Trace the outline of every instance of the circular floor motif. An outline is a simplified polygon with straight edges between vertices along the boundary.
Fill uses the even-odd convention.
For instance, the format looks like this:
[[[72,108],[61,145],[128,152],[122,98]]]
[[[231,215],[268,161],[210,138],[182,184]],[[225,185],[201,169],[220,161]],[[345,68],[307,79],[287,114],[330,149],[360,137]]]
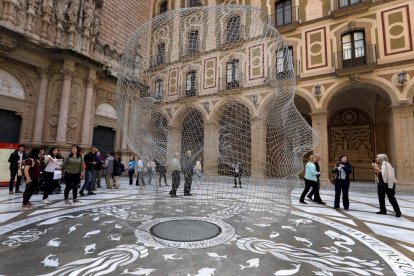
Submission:
[[[192,242],[206,240],[211,239],[217,236],[222,232],[221,228],[217,225],[212,223],[200,220],[173,220],[160,223],[154,226],[150,230],[151,234],[159,239],[163,239],[171,241],[184,242]]]
[[[220,220],[207,218],[191,217],[170,217],[168,218],[160,218],[145,222],[138,227],[135,235],[139,238],[145,240],[149,243],[159,243],[167,247],[192,249],[201,248],[206,248],[222,244],[232,239],[235,235],[236,231],[231,225]]]

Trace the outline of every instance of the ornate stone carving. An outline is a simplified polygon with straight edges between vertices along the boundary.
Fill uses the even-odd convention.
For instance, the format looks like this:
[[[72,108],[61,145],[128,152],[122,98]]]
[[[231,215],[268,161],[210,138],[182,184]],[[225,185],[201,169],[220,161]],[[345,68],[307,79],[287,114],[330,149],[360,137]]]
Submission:
[[[84,5],[84,15],[83,26],[86,30],[90,31],[92,29],[95,17],[95,6],[92,0],[87,0]]]
[[[67,80],[71,80],[74,74],[74,68],[70,67],[64,67],[61,69],[61,73],[64,75],[64,79]]]
[[[56,14],[56,18],[60,24],[66,21],[66,12],[68,8],[69,2],[69,0],[58,0],[57,3],[55,14]]]
[[[38,68],[36,69],[38,74],[41,80],[42,79],[49,79],[51,76],[51,70],[49,69],[42,68]]]
[[[18,45],[18,41],[10,37],[0,34],[0,54],[6,54],[11,51],[15,49]]]
[[[80,5],[79,0],[71,0],[70,4],[69,4],[67,12],[68,20],[69,25],[71,26],[75,25],[76,26],[78,18],[78,14]],[[74,32],[74,29],[73,30]]]
[[[42,10],[43,14],[46,14],[50,16],[53,14],[54,0],[43,0],[42,6]]]
[[[86,87],[88,88],[92,88],[92,89],[94,88],[96,83],[96,79],[89,78],[85,80]]]

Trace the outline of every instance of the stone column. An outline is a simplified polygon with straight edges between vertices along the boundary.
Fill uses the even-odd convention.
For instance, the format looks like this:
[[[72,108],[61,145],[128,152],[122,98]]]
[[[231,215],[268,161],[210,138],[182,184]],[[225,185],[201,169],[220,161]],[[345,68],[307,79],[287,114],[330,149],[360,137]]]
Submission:
[[[203,166],[204,166],[203,170],[206,177],[213,177],[218,175],[218,167],[219,159],[218,161],[219,151],[219,125],[212,122],[205,122],[204,127],[204,162]]]
[[[259,180],[266,178],[266,158],[267,154],[266,149],[266,123],[264,119],[257,117],[252,117],[250,123],[251,121],[251,178]]]
[[[167,158],[166,162],[167,164],[171,161],[174,154],[176,153],[181,154],[181,127],[170,126],[168,127],[167,148],[167,155],[166,153]],[[178,156],[179,160],[180,156]]]
[[[329,146],[328,135],[328,111],[319,111],[310,114],[312,118],[312,126],[316,131],[319,136],[319,143],[313,151],[315,153],[320,153],[322,159],[319,163],[321,171],[321,178],[322,182],[327,183],[331,170],[329,166],[329,151],[328,144]]]
[[[44,123],[45,117],[47,97],[49,80],[51,71],[47,69],[40,68],[37,70],[40,77],[40,82],[39,93],[36,108],[36,113],[34,129],[33,138],[33,142],[42,142],[43,138]]]
[[[89,144],[90,138],[92,134],[93,118],[93,114],[95,111],[95,109],[93,105],[94,89],[96,81],[96,73],[95,69],[90,69],[88,78],[86,81],[86,94],[84,107],[83,118],[81,138],[81,144],[84,146],[89,146]]]
[[[413,137],[414,131],[414,104],[399,104],[401,105],[391,106],[390,130],[391,138],[390,136],[391,148],[391,158],[390,163],[394,166],[399,184],[405,184],[414,185],[414,141]],[[413,189],[413,185],[407,188]]]
[[[73,75],[75,71],[75,65],[73,61],[65,60],[64,66],[61,71],[63,74],[64,79],[63,84],[60,107],[59,119],[56,142],[61,143],[66,143],[67,126],[69,107]]]

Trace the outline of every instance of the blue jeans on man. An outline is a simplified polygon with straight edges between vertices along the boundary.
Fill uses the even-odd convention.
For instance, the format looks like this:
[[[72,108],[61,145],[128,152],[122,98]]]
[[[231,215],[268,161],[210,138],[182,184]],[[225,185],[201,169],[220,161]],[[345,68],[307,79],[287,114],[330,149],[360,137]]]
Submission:
[[[95,183],[96,179],[96,171],[94,170],[85,170],[85,180],[84,184],[81,189],[79,193],[82,195],[83,195],[85,190],[89,193],[87,194],[93,194],[93,183]]]

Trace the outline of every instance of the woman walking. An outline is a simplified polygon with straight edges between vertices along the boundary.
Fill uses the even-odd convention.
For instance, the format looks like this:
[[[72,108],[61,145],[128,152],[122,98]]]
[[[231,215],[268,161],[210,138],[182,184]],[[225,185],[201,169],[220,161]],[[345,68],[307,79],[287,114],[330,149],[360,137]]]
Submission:
[[[202,167],[201,158],[198,158],[195,165],[194,170],[195,173],[197,178],[196,183],[197,184],[201,184],[202,182],[202,178],[203,174],[202,171]]]
[[[129,181],[129,185],[132,185],[133,183],[133,177],[135,172],[135,168],[136,164],[135,157],[131,157],[130,162],[128,164],[128,171]]]
[[[345,211],[349,209],[349,195],[348,195],[350,184],[350,175],[352,172],[352,166],[349,164],[347,155],[342,155],[336,163],[336,164],[332,171],[336,175],[334,180],[335,184],[335,194],[334,209],[338,209],[340,205],[340,197],[342,191],[342,200]]]
[[[396,217],[401,217],[401,212],[397,201],[395,197],[395,191],[397,180],[395,176],[395,172],[394,169],[390,163],[388,163],[388,158],[386,154],[378,154],[376,160],[372,165],[376,176],[376,181],[378,184],[378,194],[380,209],[381,210],[375,214],[386,214],[387,212],[385,202],[385,195],[387,195],[390,203],[393,207]]]
[[[147,164],[147,172],[149,177],[148,178],[148,185],[151,185],[152,179],[155,175],[156,171],[156,165],[155,160],[151,159],[150,159]]]
[[[314,191],[314,201],[320,204],[326,204],[326,203],[322,201],[320,197],[318,184],[317,182],[317,178],[320,174],[321,173],[317,171],[315,164],[314,163],[318,160],[314,157],[316,156],[311,155],[305,168],[305,174],[304,178],[305,182],[305,187],[301,195],[299,202],[303,204],[307,204],[304,200],[306,195],[309,191],[311,187]]]
[[[115,189],[119,189],[119,180],[120,176],[122,173],[121,164],[121,160],[119,156],[116,156],[114,160],[113,167],[113,176],[114,182],[113,186]]]
[[[79,183],[81,178],[83,178],[84,171],[83,160],[80,149],[77,145],[72,145],[71,152],[68,157],[64,158],[63,167],[65,171],[65,180],[66,186],[64,192],[65,204],[69,205],[73,204],[69,200],[69,193],[71,189],[73,192],[73,203],[81,202],[77,198],[77,192]]]
[[[41,150],[37,148],[33,148],[24,163],[24,174],[26,185],[25,190],[23,194],[23,200],[22,209],[31,209],[33,205],[29,201],[31,197],[37,188],[39,184],[39,177],[42,170],[42,166],[39,155]]]
[[[58,152],[58,148],[52,147],[49,152],[49,154],[45,156],[44,163],[45,161],[46,166],[42,174],[43,175],[43,179],[45,183],[45,187],[43,195],[42,202],[44,204],[48,204],[52,203],[52,202],[48,200],[48,197],[52,192],[54,176],[54,172],[56,168],[58,168],[60,163],[57,157]]]

